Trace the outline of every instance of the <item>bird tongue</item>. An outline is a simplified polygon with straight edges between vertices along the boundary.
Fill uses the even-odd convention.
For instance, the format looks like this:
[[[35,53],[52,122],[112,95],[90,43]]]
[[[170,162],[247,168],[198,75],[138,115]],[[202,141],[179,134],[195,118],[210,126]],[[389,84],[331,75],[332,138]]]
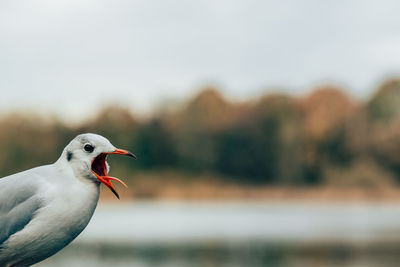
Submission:
[[[127,187],[127,186],[124,182],[117,178],[108,176],[100,176],[95,173],[94,173],[100,182],[101,182],[107,186],[115,195],[118,199],[120,198],[119,195],[115,189],[115,188],[111,181],[113,180],[118,182]]]
[[[113,180],[118,182],[122,184],[123,186],[127,187],[127,186],[124,182],[117,178],[108,176],[106,164],[106,160],[107,154],[103,153],[102,153],[94,159],[92,163],[92,167],[91,170],[93,174],[97,177],[99,181],[107,186],[115,195],[119,200],[119,195],[116,191],[114,186],[111,181]]]

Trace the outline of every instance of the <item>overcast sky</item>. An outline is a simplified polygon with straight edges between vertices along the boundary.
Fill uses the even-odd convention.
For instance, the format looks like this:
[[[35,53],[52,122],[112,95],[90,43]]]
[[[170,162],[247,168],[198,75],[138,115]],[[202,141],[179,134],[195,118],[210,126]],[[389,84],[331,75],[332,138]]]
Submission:
[[[174,0],[56,0],[0,1],[0,111],[19,109],[49,111],[54,112],[65,118],[82,118],[109,102],[120,102],[138,111],[147,111],[167,99],[180,99],[193,94],[203,86],[210,84],[218,86],[226,96],[238,98],[254,97],[264,92],[278,89],[295,94],[305,93],[320,83],[331,82],[345,87],[351,95],[367,97],[385,77],[400,74],[400,1],[345,1],[295,0],[291,1],[247,0],[200,0],[196,1]]]

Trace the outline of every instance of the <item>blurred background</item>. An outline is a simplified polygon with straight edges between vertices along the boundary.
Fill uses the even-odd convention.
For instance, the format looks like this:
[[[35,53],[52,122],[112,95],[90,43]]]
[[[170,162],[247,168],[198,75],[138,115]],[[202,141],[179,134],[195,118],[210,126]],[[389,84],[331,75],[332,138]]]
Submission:
[[[137,161],[110,156],[111,174],[125,181],[130,188],[117,188],[121,196],[120,202],[108,190],[104,190],[97,210],[87,229],[68,248],[36,266],[222,266],[397,266],[400,259],[400,41],[399,2],[394,0],[372,1],[243,1],[121,0],[109,1],[45,0],[0,1],[0,177],[40,165],[54,162],[68,142],[79,133],[90,132],[104,135],[116,146],[132,151],[139,157]]]

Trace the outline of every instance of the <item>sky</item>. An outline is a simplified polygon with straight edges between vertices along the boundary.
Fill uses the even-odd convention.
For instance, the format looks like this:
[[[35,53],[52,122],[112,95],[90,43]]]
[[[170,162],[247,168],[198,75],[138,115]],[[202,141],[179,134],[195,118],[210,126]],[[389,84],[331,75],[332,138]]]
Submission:
[[[209,85],[217,87],[228,97],[239,99],[251,98],[265,93],[279,91],[295,94],[305,94],[320,84],[331,83],[344,87],[351,96],[368,97],[385,78],[397,76],[400,72],[400,2],[395,0],[368,1],[270,0],[201,0],[195,1],[173,0],[20,0],[16,1],[0,1],[0,113],[16,110],[34,111],[55,114],[69,121],[87,117],[109,103],[119,103],[138,112],[149,112],[164,103],[187,98]]]

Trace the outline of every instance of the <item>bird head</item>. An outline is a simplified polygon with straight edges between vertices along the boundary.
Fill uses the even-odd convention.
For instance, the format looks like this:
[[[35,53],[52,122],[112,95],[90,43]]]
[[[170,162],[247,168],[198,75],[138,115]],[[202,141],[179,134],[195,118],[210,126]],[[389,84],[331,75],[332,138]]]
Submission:
[[[111,181],[115,181],[120,183],[126,187],[126,184],[117,178],[108,176],[109,166],[106,161],[108,154],[116,154],[129,156],[136,159],[136,156],[127,150],[115,148],[106,138],[96,134],[87,133],[79,135],[72,140],[63,151],[62,157],[64,157],[70,165],[76,174],[82,177],[88,178],[104,184],[114,193],[117,198],[120,198]]]

